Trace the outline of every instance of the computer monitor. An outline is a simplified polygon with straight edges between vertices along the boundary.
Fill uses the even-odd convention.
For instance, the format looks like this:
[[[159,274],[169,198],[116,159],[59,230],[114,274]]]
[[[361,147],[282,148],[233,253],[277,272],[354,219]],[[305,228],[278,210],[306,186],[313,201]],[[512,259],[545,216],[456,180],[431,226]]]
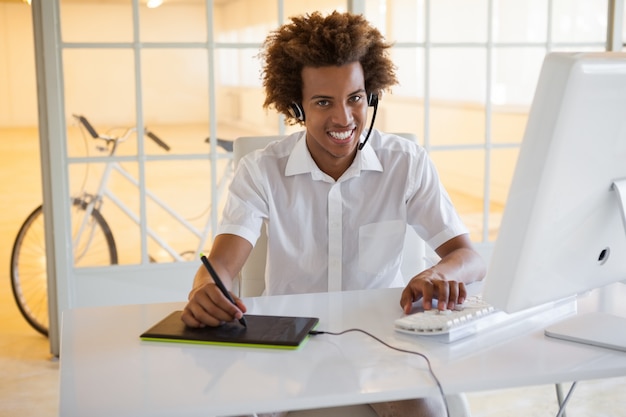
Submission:
[[[498,237],[496,241],[483,290],[483,298],[496,307],[510,313],[573,296],[626,279],[626,53],[551,53],[546,56],[538,81]],[[618,333],[626,334],[622,327]]]

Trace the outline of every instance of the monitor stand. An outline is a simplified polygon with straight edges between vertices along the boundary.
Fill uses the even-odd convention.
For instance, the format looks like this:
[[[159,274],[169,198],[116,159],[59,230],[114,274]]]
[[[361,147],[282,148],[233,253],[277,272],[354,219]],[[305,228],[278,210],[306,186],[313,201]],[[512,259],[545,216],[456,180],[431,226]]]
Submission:
[[[626,352],[626,318],[602,312],[596,312],[575,316],[553,325],[545,329],[546,336],[597,346],[618,350]],[[616,191],[617,194],[626,238],[626,179],[621,179],[613,182],[611,189]]]
[[[545,329],[546,336],[581,343],[612,349],[618,350],[626,352],[626,318],[607,313],[599,312],[595,312],[575,316],[550,326]]]

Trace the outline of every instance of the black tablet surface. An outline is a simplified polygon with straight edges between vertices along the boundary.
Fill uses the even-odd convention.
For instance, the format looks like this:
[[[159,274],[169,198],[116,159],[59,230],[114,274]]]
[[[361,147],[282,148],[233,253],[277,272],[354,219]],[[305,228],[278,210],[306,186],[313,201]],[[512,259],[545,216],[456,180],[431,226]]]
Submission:
[[[237,320],[217,327],[189,328],[180,319],[181,311],[174,311],[162,320],[140,335],[141,340],[153,341],[225,345],[234,346],[249,346],[270,348],[297,349],[307,337],[309,332],[317,325],[319,319],[311,317],[299,317],[256,315],[246,314],[247,327],[243,327]]]

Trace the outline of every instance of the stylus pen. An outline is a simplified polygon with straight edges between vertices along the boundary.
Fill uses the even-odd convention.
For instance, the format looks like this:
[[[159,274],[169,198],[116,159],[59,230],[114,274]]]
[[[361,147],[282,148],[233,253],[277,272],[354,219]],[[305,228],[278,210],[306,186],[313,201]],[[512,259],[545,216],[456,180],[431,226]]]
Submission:
[[[210,274],[215,283],[220,290],[228,299],[232,304],[236,305],[234,300],[213,268],[208,259],[202,252],[200,258],[204,265]],[[243,314],[239,321],[244,327],[247,327],[247,323]]]

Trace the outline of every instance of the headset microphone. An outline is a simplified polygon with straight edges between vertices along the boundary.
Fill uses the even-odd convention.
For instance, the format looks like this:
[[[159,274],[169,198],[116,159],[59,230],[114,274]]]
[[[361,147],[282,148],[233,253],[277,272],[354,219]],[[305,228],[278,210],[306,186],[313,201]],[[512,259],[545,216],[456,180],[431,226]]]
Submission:
[[[378,104],[378,95],[371,92],[368,98],[368,104],[369,106],[373,106],[374,108],[370,125],[368,132],[363,142],[359,144],[358,149],[358,150],[362,150],[363,146],[364,147],[368,140],[372,132],[374,123],[376,116]]]

